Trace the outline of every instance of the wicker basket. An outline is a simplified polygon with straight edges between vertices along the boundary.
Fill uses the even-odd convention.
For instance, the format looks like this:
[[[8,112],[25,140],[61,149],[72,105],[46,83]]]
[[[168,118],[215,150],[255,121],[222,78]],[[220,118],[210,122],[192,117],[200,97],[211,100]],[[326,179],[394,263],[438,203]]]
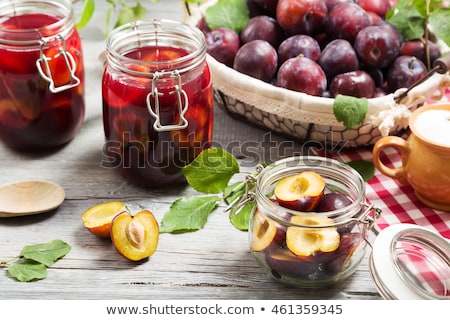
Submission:
[[[209,55],[208,62],[211,70],[216,102],[223,105],[230,112],[246,119],[255,124],[302,141],[314,141],[329,146],[353,147],[373,145],[382,136],[393,135],[403,132],[407,127],[409,115],[418,107],[431,100],[440,100],[444,95],[445,88],[450,86],[450,74],[435,74],[421,84],[411,89],[403,99],[397,101],[396,97],[408,89],[400,89],[393,93],[382,97],[369,99],[368,112],[364,121],[361,125],[352,129],[347,129],[342,123],[337,121],[333,112],[333,98],[318,97],[278,87],[243,74],[219,62]],[[203,10],[209,5],[214,4],[214,0],[200,6],[190,6],[186,19],[187,23],[195,25],[200,18]]]

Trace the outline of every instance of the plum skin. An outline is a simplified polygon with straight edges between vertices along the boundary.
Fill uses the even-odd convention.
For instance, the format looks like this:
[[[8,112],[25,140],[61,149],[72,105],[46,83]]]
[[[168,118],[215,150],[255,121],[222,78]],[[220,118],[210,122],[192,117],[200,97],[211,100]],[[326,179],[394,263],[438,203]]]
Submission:
[[[327,81],[325,73],[319,65],[314,61],[306,57],[301,56],[287,59],[280,67],[278,71],[277,81],[276,84],[281,87],[315,96],[322,96],[327,87]]]
[[[270,43],[264,40],[254,40],[242,45],[236,54],[234,61],[233,68],[240,72],[269,83],[274,76],[278,66],[278,55],[276,51]]]
[[[240,42],[239,35],[231,29],[223,28],[217,28],[217,29],[210,31],[205,34],[205,40],[208,53],[218,61],[230,67],[232,67],[236,54],[240,46]]]

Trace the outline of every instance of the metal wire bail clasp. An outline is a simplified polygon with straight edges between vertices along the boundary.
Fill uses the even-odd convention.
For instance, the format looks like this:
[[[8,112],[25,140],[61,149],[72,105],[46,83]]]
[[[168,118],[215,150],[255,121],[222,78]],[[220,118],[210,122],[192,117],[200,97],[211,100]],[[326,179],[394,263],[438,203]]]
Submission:
[[[62,42],[62,46],[58,47],[58,52],[52,57],[47,57],[44,52],[44,47],[48,43],[44,41],[40,41],[40,58],[36,62],[36,66],[42,78],[48,82],[49,82],[49,89],[52,93],[56,93],[64,91],[75,87],[79,85],[81,81],[75,74],[76,68],[77,68],[75,60],[70,52],[67,51],[66,40],[62,37],[58,35],[58,39]],[[58,86],[55,85],[55,79],[56,75],[52,73],[49,62],[54,59],[58,59],[61,56],[64,60],[65,65],[69,74],[69,82],[65,84]]]
[[[178,111],[180,116],[177,124],[161,124],[160,109],[160,104],[159,97],[165,95],[159,92],[156,84],[159,79],[163,74],[155,71],[152,81],[152,88],[151,92],[147,96],[147,107],[149,112],[156,120],[153,125],[154,130],[158,132],[177,130],[184,129],[188,126],[188,122],[185,116],[189,105],[188,101],[188,97],[186,93],[182,88],[182,84],[181,77],[178,70],[168,73],[170,77],[175,77],[178,83],[175,87],[175,90],[169,92],[169,95],[177,94],[177,101]],[[151,103],[151,99],[153,96],[154,102],[154,109]]]
[[[256,166],[256,173],[247,175],[245,178],[245,182],[243,182],[244,186],[243,185],[244,189],[242,191],[242,186],[238,186],[235,192],[239,195],[232,202],[228,204],[224,211],[226,212],[230,212],[236,216],[240,211],[247,203],[256,201],[256,195],[254,191],[257,178],[258,174],[265,168],[261,165]]]

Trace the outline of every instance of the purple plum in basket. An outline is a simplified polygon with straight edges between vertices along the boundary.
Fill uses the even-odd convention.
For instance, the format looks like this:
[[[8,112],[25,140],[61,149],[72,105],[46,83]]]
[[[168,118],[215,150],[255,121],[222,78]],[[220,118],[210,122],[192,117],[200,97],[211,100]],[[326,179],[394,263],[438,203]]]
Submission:
[[[360,66],[358,58],[356,52],[351,44],[347,40],[341,39],[336,39],[327,44],[323,50],[318,60],[319,65],[321,66],[326,74],[330,82],[335,75],[356,70],[358,70]]]
[[[371,21],[369,15],[366,11],[356,4],[351,2],[346,2],[335,5],[328,13],[326,24],[326,30],[329,35],[336,39],[344,39],[352,43],[359,31],[370,25]]]
[[[270,82],[275,74],[278,64],[278,56],[276,50],[266,40],[254,40],[241,46],[236,55],[233,66],[235,70],[266,82]]]
[[[375,83],[371,76],[366,72],[362,70],[356,70],[335,76],[331,82],[330,87],[330,92],[333,97],[337,96],[339,94],[357,97],[360,98],[371,98],[374,96],[375,88]]]
[[[300,1],[294,0],[279,0],[277,5],[276,18],[281,26],[289,35],[300,34],[314,35],[322,30],[327,16],[327,6],[323,0],[304,0]]]
[[[428,64],[427,63],[425,40],[421,39],[411,40],[404,42],[401,47],[400,54],[401,55],[414,56],[420,59],[424,64]],[[441,51],[439,47],[433,42],[429,41],[428,44],[430,56],[430,64],[432,64],[435,60],[441,56]]]
[[[278,48],[278,53],[279,61],[280,65],[287,60],[302,54],[302,55],[315,61],[320,57],[321,51],[319,44],[313,37],[306,35],[295,35],[288,38],[282,42]]]
[[[399,31],[391,25],[385,22],[380,23],[380,24],[368,26],[359,32],[355,40],[354,46],[358,56],[366,65],[379,68],[384,68],[390,65],[400,53],[402,41],[402,37]]]
[[[392,65],[389,69],[387,76],[387,80],[388,90],[392,92],[400,88],[408,88],[417,81],[421,78],[427,73],[427,69],[423,62],[419,59],[413,56],[399,56]]]
[[[218,61],[223,63],[231,67],[233,66],[234,59],[237,52],[240,47],[240,42],[239,35],[234,31],[230,29],[226,28],[218,28],[214,30],[206,33],[205,37],[207,52]]]
[[[384,17],[386,14],[391,8],[391,1],[389,0],[356,0],[355,2],[365,10],[368,12],[371,12],[376,14],[381,17]]]
[[[291,58],[284,62],[278,70],[277,85],[281,87],[315,96],[322,96],[327,87],[327,81],[325,73],[319,65],[314,61],[306,57],[300,56]]]
[[[253,40],[265,40],[269,42],[274,48],[278,47],[280,43],[284,40],[284,32],[283,30],[275,19],[271,17],[263,15],[262,15],[251,18],[240,32],[240,39],[243,44],[249,42]]]

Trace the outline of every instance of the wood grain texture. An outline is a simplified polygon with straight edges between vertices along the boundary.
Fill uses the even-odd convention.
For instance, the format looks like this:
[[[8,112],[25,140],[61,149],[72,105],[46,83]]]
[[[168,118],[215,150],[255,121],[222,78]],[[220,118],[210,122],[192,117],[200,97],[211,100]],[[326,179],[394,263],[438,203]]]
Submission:
[[[158,249],[150,259],[140,263],[128,262],[117,253],[109,240],[97,238],[84,228],[81,221],[81,215],[84,210],[100,202],[118,199],[127,202],[132,210],[143,208],[151,210],[159,221],[175,199],[182,196],[196,194],[192,189],[182,186],[168,190],[146,190],[128,184],[111,169],[101,167],[103,139],[101,96],[101,76],[102,66],[97,57],[104,49],[104,36],[100,23],[92,23],[80,32],[83,38],[86,66],[87,110],[85,123],[78,135],[65,147],[55,152],[39,154],[29,154],[17,152],[0,145],[0,184],[18,180],[41,179],[53,181],[64,188],[66,197],[61,206],[53,211],[33,216],[0,219],[0,260],[5,261],[17,255],[24,245],[61,239],[73,246],[71,252],[50,268],[46,279],[29,283],[20,283],[9,277],[5,269],[0,269],[0,299],[283,299],[380,299],[370,275],[367,256],[353,277],[336,287],[322,290],[307,290],[286,286],[268,277],[252,258],[249,251],[247,233],[236,230],[229,222],[222,205],[212,213],[204,229],[197,232],[176,235],[161,234]],[[252,172],[257,163],[274,160],[303,152],[301,144],[259,128],[255,128],[244,121],[234,118],[217,106],[215,113],[214,138],[216,144],[232,152],[239,160],[243,171]],[[162,0],[156,3],[143,2],[150,10],[149,17],[161,17],[181,20],[183,15],[182,3],[178,0]],[[97,10],[93,21],[104,21],[104,10]],[[232,178],[242,179],[243,175]]]

